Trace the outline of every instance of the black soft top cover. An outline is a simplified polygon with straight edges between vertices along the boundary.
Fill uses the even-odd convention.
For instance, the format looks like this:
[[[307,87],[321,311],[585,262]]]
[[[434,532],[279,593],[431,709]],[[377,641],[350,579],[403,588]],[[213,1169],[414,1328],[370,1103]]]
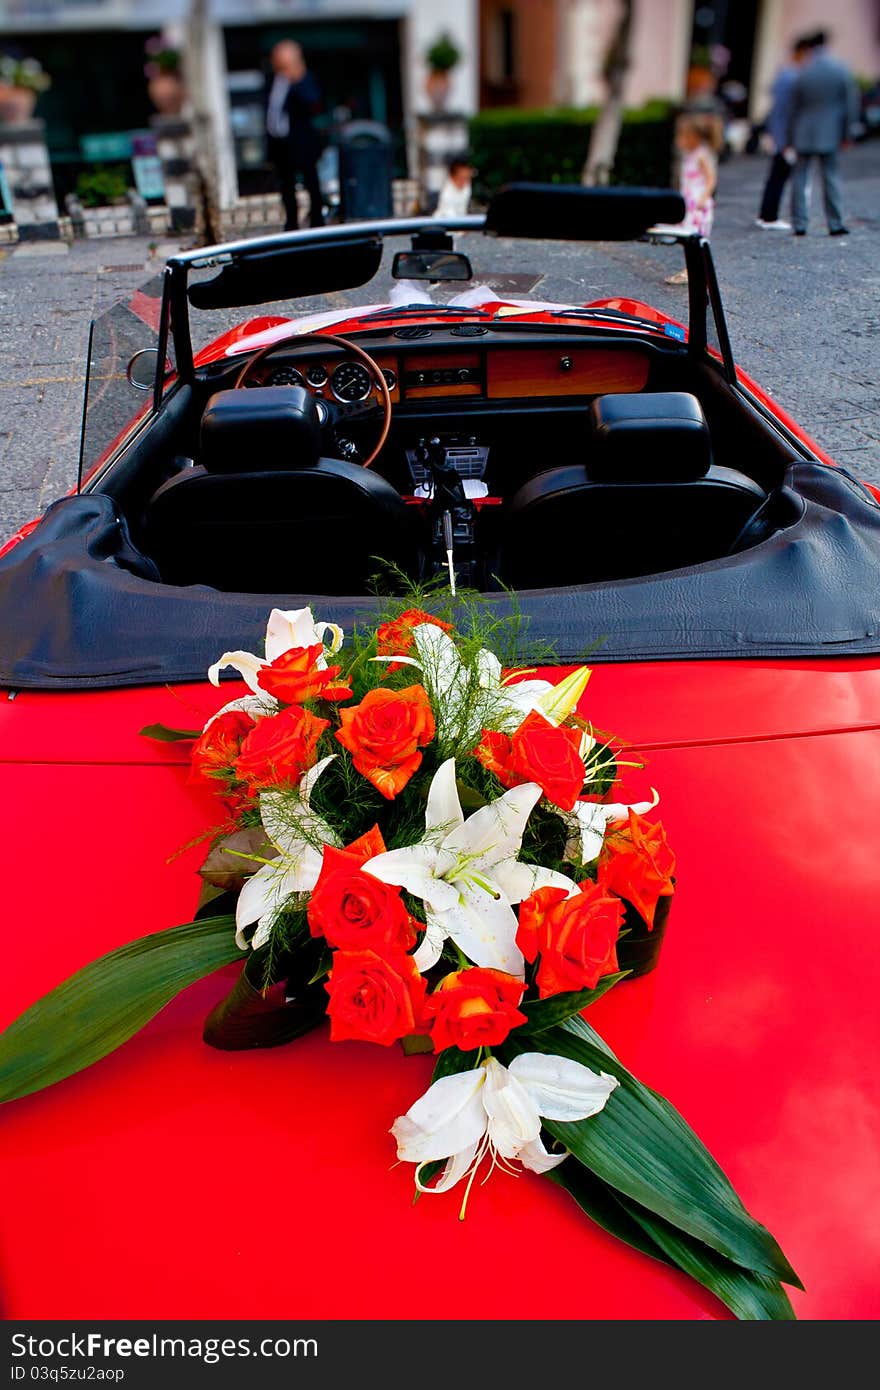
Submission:
[[[797,462],[790,467],[785,484],[800,516],[791,525],[748,551],[709,564],[614,583],[520,592],[518,602],[533,634],[552,643],[562,662],[575,662],[589,650],[589,662],[684,659],[862,656],[880,652],[880,508],[858,482],[841,470],[817,463]],[[176,588],[159,583],[148,562],[133,548],[110,497],[96,494],[64,499],[50,507],[41,525],[0,560],[0,683],[11,688],[100,688],[204,679],[208,667],[225,649],[260,649],[269,607],[297,608],[311,602],[317,617],[331,619],[348,628],[375,615],[379,601],[364,597],[226,594],[201,586]],[[502,611],[511,605],[505,593],[490,598]]]

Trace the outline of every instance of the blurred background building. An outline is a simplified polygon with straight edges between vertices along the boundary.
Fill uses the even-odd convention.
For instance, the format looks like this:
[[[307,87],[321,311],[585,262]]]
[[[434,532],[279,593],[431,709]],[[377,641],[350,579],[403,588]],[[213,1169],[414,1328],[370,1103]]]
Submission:
[[[319,121],[329,142],[321,178],[332,189],[338,130],[349,120],[377,121],[390,131],[396,212],[435,195],[447,156],[474,137],[467,123],[480,110],[498,124],[505,109],[584,109],[604,100],[606,55],[624,0],[389,0],[208,0],[204,67],[222,210],[241,225],[274,219],[278,209],[265,147],[264,120],[269,53],[275,41],[292,36],[300,42],[325,94]],[[0,78],[0,118],[10,127],[37,116],[51,166],[51,190],[62,213],[70,201],[77,217],[100,197],[120,205],[120,180],[133,190],[142,215],[168,205],[182,209],[187,168],[186,96],[177,62],[184,47],[191,0],[0,0],[0,51],[36,61],[52,85],[17,113]],[[880,74],[880,6],[876,0],[839,0],[833,9],[823,0],[632,0],[631,42],[624,89],[624,104],[722,102],[736,140],[762,119],[773,75],[794,35],[826,25],[832,29],[835,50],[868,84]],[[21,189],[15,150],[0,125],[0,163]],[[495,163],[491,140],[479,148]],[[145,63],[161,70],[145,77]],[[7,203],[19,197],[7,187]]]

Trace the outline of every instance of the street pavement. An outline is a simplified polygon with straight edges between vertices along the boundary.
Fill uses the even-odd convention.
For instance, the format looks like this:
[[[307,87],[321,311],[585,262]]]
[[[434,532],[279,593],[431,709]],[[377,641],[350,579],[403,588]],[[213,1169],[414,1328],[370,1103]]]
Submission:
[[[735,357],[834,458],[859,476],[880,483],[880,140],[850,150],[844,160],[844,188],[850,237],[828,238],[817,188],[809,236],[757,229],[754,220],[766,163],[761,157],[733,159],[721,167],[713,246]],[[4,349],[0,380],[0,542],[76,483],[88,322],[155,276],[172,247],[133,237],[75,243],[72,248],[20,247],[0,259],[0,328]],[[686,289],[665,284],[665,277],[681,263],[678,249],[636,243],[577,246],[552,242],[517,243],[472,236],[465,238],[476,276],[506,295],[574,303],[624,293],[686,319]],[[322,300],[321,308],[385,300],[392,283],[385,266],[371,286]],[[223,330],[228,314],[201,315],[197,330],[204,339]],[[288,311],[301,312],[317,303],[306,300]]]

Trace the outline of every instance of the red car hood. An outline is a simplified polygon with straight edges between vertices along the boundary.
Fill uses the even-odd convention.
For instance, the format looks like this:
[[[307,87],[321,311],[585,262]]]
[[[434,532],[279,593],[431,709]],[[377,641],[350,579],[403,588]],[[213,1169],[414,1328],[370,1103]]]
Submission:
[[[3,1110],[3,1190],[16,1195],[0,1216],[0,1306],[6,1317],[247,1317],[712,1318],[726,1316],[720,1304],[690,1281],[617,1243],[589,1223],[564,1193],[529,1173],[515,1180],[499,1172],[474,1194],[462,1226],[455,1197],[424,1198],[413,1208],[410,1170],[395,1166],[389,1126],[427,1086],[432,1062],[381,1048],[330,1043],[323,1029],[288,1047],[257,1053],[216,1053],[200,1042],[200,1024],[235,972],[190,988],[122,1051],[85,1074]],[[678,855],[678,890],[658,971],[616,988],[589,1016],[630,1068],[678,1106],[728,1172],[750,1210],[774,1232],[808,1289],[792,1299],[802,1318],[876,1317],[880,1229],[867,1216],[880,1204],[880,1091],[876,1069],[880,876],[875,829],[880,817],[880,670],[863,661],[815,664],[699,663],[598,667],[588,689],[584,712],[646,751],[647,770],[630,778],[631,791],[658,786],[663,820]],[[0,1027],[72,970],[126,940],[192,917],[200,848],[172,857],[217,817],[208,799],[186,783],[186,747],[146,743],[136,730],[155,719],[192,728],[234,692],[200,686],[93,694],[22,694],[0,706],[0,760],[4,758],[7,962],[0,984]],[[536,1242],[554,1276],[538,1281],[526,1277]]]

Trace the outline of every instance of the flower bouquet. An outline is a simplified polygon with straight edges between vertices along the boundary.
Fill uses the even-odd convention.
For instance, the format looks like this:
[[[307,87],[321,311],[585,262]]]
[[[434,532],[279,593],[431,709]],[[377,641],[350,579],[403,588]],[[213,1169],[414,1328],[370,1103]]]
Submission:
[[[245,952],[241,977],[205,1022],[205,1041],[226,1049],[278,1045],[329,1019],[330,1043],[350,1040],[436,1055],[433,1084],[390,1126],[399,1160],[412,1163],[416,1193],[440,1197],[457,1187],[463,1219],[476,1177],[487,1178],[495,1167],[547,1175],[607,1232],[697,1278],[742,1319],[792,1318],[783,1283],[799,1283],[773,1236],[748,1214],[719,1167],[673,1107],[634,1078],[582,1016],[601,995],[654,962],[642,944],[665,921],[674,889],[674,857],[654,812],[658,793],[630,803],[619,796],[620,748],[579,713],[591,671],[584,665],[554,684],[524,670],[505,670],[495,650],[505,633],[471,608],[469,632],[425,610],[399,608],[374,631],[344,634],[306,609],[270,614],[264,655],[227,651],[208,674],[215,686],[226,666],[243,676],[249,693],[225,705],[201,731],[143,730],[152,737],[194,739],[191,777],[216,791],[224,816],[203,866],[203,901],[196,921],[139,940],[96,961],[27,1010],[0,1039],[0,1099],[15,1099],[78,1071],[124,1042],[185,986]]]

